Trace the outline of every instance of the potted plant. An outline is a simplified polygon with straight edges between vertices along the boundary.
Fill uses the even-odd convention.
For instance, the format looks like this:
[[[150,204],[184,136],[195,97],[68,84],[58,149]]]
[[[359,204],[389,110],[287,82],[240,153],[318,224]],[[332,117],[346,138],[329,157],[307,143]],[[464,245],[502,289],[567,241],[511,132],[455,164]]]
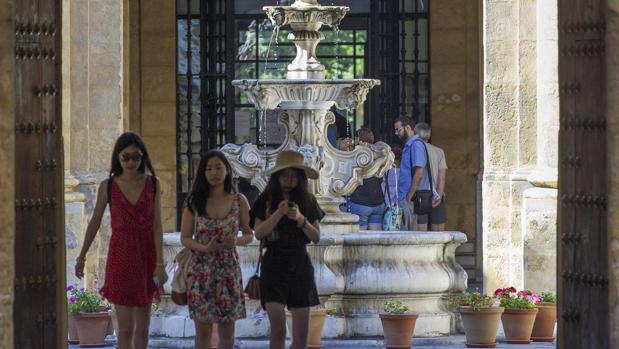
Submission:
[[[321,308],[314,308],[310,310],[309,326],[308,341],[308,349],[317,349],[321,348],[320,342],[324,325],[326,314],[327,316],[327,309]],[[286,320],[289,333],[292,333],[292,314],[288,311],[286,315],[287,319]]]
[[[75,316],[78,312],[76,291],[78,293],[77,285],[69,284],[66,289],[67,293],[67,297],[68,323],[68,340],[69,344],[79,344],[79,338],[76,325]]]
[[[527,344],[531,342],[531,335],[535,318],[538,312],[536,305],[539,301],[539,297],[530,291],[525,290],[517,292],[514,287],[496,289],[494,295],[500,299],[500,306],[505,308],[504,312],[502,315],[502,321],[507,343],[516,344]]]
[[[478,292],[466,292],[466,291],[453,297],[452,302],[460,313],[466,338],[466,346],[474,348],[492,348],[496,346],[496,335],[498,327],[504,308],[496,306],[496,301],[493,297],[482,295]]]
[[[552,342],[556,338],[553,336],[555,325],[557,318],[556,301],[556,297],[553,293],[543,292],[540,296],[540,302],[537,306],[538,310],[539,310],[535,320],[531,337],[532,341],[547,342]]]
[[[388,300],[384,302],[384,313],[379,314],[384,332],[385,346],[388,348],[410,348],[414,331],[415,324],[418,317],[418,313],[409,313],[410,308],[399,300]]]
[[[76,290],[73,295],[75,296],[73,310],[75,314],[74,317],[78,333],[80,346],[84,347],[101,346],[105,345],[104,340],[107,334],[110,320],[110,307],[99,294],[82,289]]]

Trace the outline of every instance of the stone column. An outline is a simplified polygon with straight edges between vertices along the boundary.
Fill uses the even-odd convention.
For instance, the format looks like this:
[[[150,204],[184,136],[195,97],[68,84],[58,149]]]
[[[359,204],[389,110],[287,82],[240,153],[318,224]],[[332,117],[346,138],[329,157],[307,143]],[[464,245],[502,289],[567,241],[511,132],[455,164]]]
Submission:
[[[523,249],[521,229],[521,218],[522,192],[531,186],[526,179],[534,164],[536,151],[535,100],[535,17],[530,14],[535,12],[535,2],[531,0],[484,0],[483,36],[484,50],[484,74],[483,151],[484,171],[482,179],[482,245],[484,277],[483,283],[485,292],[492,292],[495,288],[512,285],[521,288],[523,276]]]
[[[558,152],[559,110],[558,75],[558,39],[557,2],[549,1],[537,1],[537,157],[536,167],[527,179],[534,187],[526,190],[523,194],[522,221],[524,253],[524,288],[539,292],[544,291],[556,292],[556,249],[557,185],[558,175],[557,170]]]
[[[619,231],[615,228],[619,223],[619,178],[616,174],[619,169],[619,99],[610,97],[619,95],[619,0],[608,0],[608,10],[606,35],[607,83],[607,106],[607,151],[608,205],[607,209],[609,252],[609,293],[610,347],[619,347]]]
[[[82,281],[75,277],[75,262],[79,254],[84,237],[86,228],[86,196],[82,193],[78,191],[77,186],[81,183],[67,172],[65,174],[65,233],[66,255],[66,279],[67,284],[77,284],[81,285]]]
[[[0,166],[3,170],[2,179],[0,183],[0,210],[0,222],[2,222],[2,229],[0,229],[0,256],[0,290],[0,348],[13,348],[13,336],[14,330],[13,321],[14,275],[14,264],[15,216],[14,212],[15,192],[14,184],[15,164],[14,156],[15,152],[14,138],[15,108],[14,82],[15,76],[15,61],[13,53],[15,48],[14,36],[13,13],[14,0],[0,1],[0,91],[4,91],[0,96]]]
[[[75,1],[64,0],[63,5],[63,134],[65,141],[65,168],[68,172],[66,179],[68,186],[66,211],[71,215],[84,214],[83,220],[68,215],[67,234],[75,233],[75,238],[67,236],[67,242],[75,241],[76,246],[69,246],[67,255],[68,267],[75,258],[72,254],[81,249],[86,220],[91,215],[99,182],[107,176],[113,143],[117,137],[123,130],[123,86],[122,82],[123,64],[122,39],[123,0],[99,1],[95,0]],[[110,232],[108,219],[104,219],[97,238],[91,247],[87,259],[86,282],[89,287],[99,287],[102,279]],[[73,275],[72,271],[67,270],[68,275]]]

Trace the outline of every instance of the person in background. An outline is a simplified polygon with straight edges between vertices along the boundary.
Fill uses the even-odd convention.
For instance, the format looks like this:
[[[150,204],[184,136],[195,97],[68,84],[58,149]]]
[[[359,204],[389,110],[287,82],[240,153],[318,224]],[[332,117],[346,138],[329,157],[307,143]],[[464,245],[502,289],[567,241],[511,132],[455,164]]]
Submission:
[[[432,175],[432,182],[437,187],[433,188],[435,195],[433,201],[433,208],[431,213],[427,215],[419,215],[418,220],[419,230],[428,230],[428,223],[432,231],[443,231],[447,220],[445,198],[444,192],[447,167],[444,151],[440,148],[429,143],[431,136],[431,126],[423,122],[415,125],[414,132],[425,142],[428,152],[430,167]]]
[[[381,185],[383,178],[373,177],[363,179],[362,185],[358,186],[350,196],[349,200],[350,212],[359,216],[358,224],[361,230],[382,230],[383,217],[385,209],[383,191]],[[374,143],[374,134],[368,127],[362,127],[357,132],[357,145],[369,145]]]
[[[352,151],[354,148],[354,140],[350,138],[346,137],[347,138],[341,138],[337,140],[337,149],[341,150],[342,151]]]
[[[430,189],[429,176],[425,169],[428,161],[424,144],[420,137],[414,134],[414,125],[411,119],[403,116],[398,118],[394,123],[394,127],[395,135],[404,143],[398,183],[398,198],[402,212],[402,230],[417,230],[417,215],[414,211],[414,207],[412,200],[417,190],[426,190]]]
[[[383,179],[382,186],[385,198],[385,202],[398,203],[398,194],[396,189],[398,182],[398,177],[400,169],[400,165],[402,156],[402,151],[401,147],[397,146],[393,146],[391,150],[394,154],[394,163],[392,168],[388,169]]]

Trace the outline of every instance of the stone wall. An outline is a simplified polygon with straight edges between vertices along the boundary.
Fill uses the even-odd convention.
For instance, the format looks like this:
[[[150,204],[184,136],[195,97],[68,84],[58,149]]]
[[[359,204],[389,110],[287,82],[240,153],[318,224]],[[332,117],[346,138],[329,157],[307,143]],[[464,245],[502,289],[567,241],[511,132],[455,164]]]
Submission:
[[[123,97],[122,70],[123,65],[122,36],[123,0],[97,1],[75,1],[63,0],[63,48],[62,52],[63,68],[63,135],[65,142],[66,223],[67,261],[67,281],[77,281],[72,278],[75,258],[81,249],[87,221],[92,212],[99,182],[107,177],[110,165],[111,154],[115,140],[123,130],[123,105],[126,101]],[[105,262],[110,235],[109,219],[107,214],[87,257],[86,285],[93,288],[100,286],[102,282]]]
[[[476,265],[475,249],[476,229],[476,196],[477,178],[480,167],[480,127],[479,22],[479,10],[477,1],[432,0],[431,5],[431,34],[432,122],[432,143],[444,149],[448,166],[445,190],[448,216],[447,229],[461,231],[467,234],[469,242],[459,249],[459,261],[467,270],[473,278]]]
[[[523,193],[522,218],[523,240],[524,249],[523,254],[524,288],[531,289],[537,292],[547,291],[556,292],[556,252],[557,190],[558,175],[557,171],[558,153],[559,108],[558,75],[558,11],[556,2],[544,1],[537,1],[536,55],[537,127],[537,143],[536,166],[526,180],[535,187],[528,189]]]
[[[556,291],[556,229],[558,133],[559,122],[558,75],[557,3],[550,1],[520,0],[485,0],[483,23],[484,71],[483,102],[483,134],[482,231],[484,290],[489,293],[498,287],[513,286],[537,291]]]
[[[606,39],[607,71],[607,96],[612,97],[607,99],[607,170],[608,186],[607,190],[608,196],[608,223],[607,227],[609,252],[609,278],[610,282],[609,299],[610,347],[614,348],[619,347],[619,230],[615,229],[619,221],[619,178],[616,174],[619,169],[619,101],[611,96],[619,95],[619,0],[608,0],[607,35]]]
[[[139,74],[140,96],[139,104],[140,108],[139,131],[142,135],[152,155],[155,168],[162,184],[162,220],[164,232],[176,231],[176,68],[176,2],[172,0],[152,0],[147,3],[141,2],[139,24],[139,44],[140,70]],[[137,88],[137,79],[132,75],[131,82],[133,88]],[[133,97],[131,103],[137,103]]]
[[[0,348],[13,348],[13,329],[14,256],[15,221],[13,204],[15,200],[14,191],[14,125],[15,121],[14,106],[15,101],[14,90],[15,67],[14,51],[13,0],[0,1],[0,91],[4,91],[0,95],[0,166],[3,170],[2,179],[0,183],[0,209],[0,221],[2,225],[0,232],[0,278]]]

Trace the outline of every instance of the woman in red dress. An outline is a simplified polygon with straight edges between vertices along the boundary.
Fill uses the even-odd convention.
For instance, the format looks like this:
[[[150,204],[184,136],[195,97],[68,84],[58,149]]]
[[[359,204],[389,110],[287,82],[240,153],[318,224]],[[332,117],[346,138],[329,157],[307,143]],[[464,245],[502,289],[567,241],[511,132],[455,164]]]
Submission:
[[[98,190],[95,209],[86,231],[84,243],[76,263],[75,271],[78,278],[83,278],[86,254],[99,229],[106,206],[110,205],[112,233],[108,252],[104,284],[100,291],[101,295],[115,306],[119,329],[117,335],[119,348],[145,349],[147,346],[151,304],[154,297],[158,297],[160,286],[166,282],[167,276],[163,265],[162,248],[162,233],[160,200],[161,192],[159,182],[155,175],[146,147],[140,137],[136,133],[126,132],[118,138],[114,147],[111,164],[110,177],[101,183]]]

